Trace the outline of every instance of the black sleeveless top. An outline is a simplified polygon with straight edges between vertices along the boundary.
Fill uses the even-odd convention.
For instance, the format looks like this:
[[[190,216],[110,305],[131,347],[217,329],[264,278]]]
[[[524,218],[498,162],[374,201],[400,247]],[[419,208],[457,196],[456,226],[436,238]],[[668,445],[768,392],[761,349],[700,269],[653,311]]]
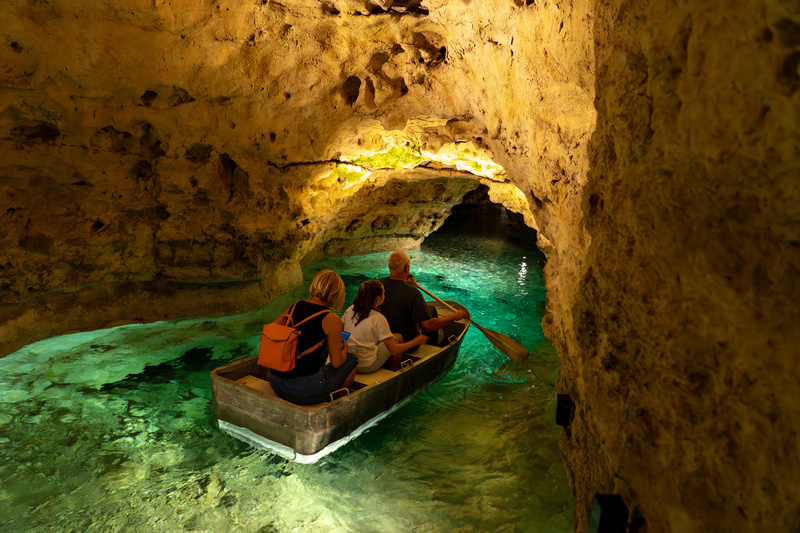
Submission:
[[[291,371],[283,372],[272,370],[273,374],[285,379],[311,375],[318,371],[323,365],[328,354],[327,342],[325,342],[317,349],[296,360],[295,368]],[[322,321],[328,315],[325,313],[311,319],[298,327],[301,333],[298,338],[297,351],[301,353],[328,337],[322,326]],[[316,313],[330,309],[322,305],[301,300],[297,302],[292,317],[294,325],[295,324]]]

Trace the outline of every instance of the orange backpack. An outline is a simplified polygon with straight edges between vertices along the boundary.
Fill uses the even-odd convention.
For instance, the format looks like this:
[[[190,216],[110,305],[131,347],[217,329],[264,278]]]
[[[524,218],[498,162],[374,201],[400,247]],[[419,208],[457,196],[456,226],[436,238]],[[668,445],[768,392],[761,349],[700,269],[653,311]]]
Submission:
[[[295,369],[296,359],[314,351],[327,341],[327,337],[318,343],[301,353],[297,354],[297,339],[301,333],[297,326],[319,315],[333,312],[329,310],[319,311],[294,325],[292,316],[296,305],[296,302],[285,317],[282,324],[270,323],[263,326],[258,358],[258,365],[274,370],[284,372]]]

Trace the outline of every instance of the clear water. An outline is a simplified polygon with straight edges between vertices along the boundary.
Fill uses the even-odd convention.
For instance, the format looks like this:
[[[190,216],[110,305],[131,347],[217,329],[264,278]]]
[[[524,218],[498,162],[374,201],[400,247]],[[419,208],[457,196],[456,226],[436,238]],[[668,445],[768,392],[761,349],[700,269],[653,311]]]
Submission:
[[[453,370],[442,380],[362,436],[313,465],[300,465],[250,448],[217,429],[210,394],[209,371],[236,356],[254,353],[262,321],[270,320],[292,300],[307,295],[307,284],[260,309],[223,317],[179,320],[64,336],[33,344],[0,361],[0,531],[60,531],[425,532],[571,532],[573,503],[558,446],[560,430],[554,423],[554,382],[559,362],[543,340],[538,312],[545,295],[534,237],[495,212],[478,220],[453,220],[411,255],[418,282],[439,297],[464,303],[480,325],[506,334],[535,349],[528,362],[519,366],[500,353],[474,328],[469,332]],[[305,269],[307,281],[322,267],[339,271],[348,286],[349,305],[361,280],[385,274],[386,253],[324,261]]]

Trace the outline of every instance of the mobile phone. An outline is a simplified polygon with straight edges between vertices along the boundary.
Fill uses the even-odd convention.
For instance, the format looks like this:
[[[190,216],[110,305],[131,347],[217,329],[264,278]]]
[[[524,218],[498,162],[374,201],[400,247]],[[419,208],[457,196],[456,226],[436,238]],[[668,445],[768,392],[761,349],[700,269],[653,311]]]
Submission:
[[[347,340],[350,336],[351,334],[348,332],[344,332],[343,330],[342,335],[342,340]]]

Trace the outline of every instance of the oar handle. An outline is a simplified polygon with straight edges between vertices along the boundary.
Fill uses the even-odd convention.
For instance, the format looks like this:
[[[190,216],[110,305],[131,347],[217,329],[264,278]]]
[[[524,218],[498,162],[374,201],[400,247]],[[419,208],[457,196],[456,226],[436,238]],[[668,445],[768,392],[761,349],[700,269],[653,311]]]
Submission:
[[[419,289],[421,290],[454,312],[458,311],[450,305],[419,285],[416,281],[414,281],[414,285]]]

